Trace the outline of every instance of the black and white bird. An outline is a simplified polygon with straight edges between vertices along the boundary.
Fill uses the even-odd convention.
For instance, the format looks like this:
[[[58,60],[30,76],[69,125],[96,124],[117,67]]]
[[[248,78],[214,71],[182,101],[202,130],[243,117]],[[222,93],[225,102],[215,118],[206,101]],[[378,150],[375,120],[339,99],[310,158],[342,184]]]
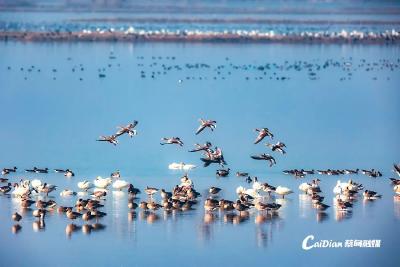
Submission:
[[[209,150],[212,146],[213,145],[209,142],[204,143],[206,144],[200,145],[202,144],[197,144],[196,142],[195,147],[195,148],[191,150],[188,151],[190,152],[194,152],[205,151]]]
[[[214,120],[209,120],[199,119],[200,123],[200,125],[196,132],[196,136],[197,135],[201,132],[206,128],[210,128],[212,132],[216,127],[216,121]]]
[[[264,154],[257,155],[253,155],[250,157],[256,160],[265,160],[270,162],[270,167],[272,167],[275,163],[276,165],[276,160],[271,155],[263,153]]]
[[[272,151],[277,151],[283,154],[287,153],[286,152],[283,148],[287,146],[285,144],[281,142],[277,142],[276,144],[272,144],[268,143],[265,145],[270,148],[271,148]]]
[[[176,144],[182,146],[183,146],[183,143],[179,137],[165,137],[160,140],[163,142],[159,143],[162,145],[171,144]]]
[[[268,128],[264,128],[258,129],[258,128],[254,130],[257,132],[258,132],[258,136],[256,138],[254,142],[254,144],[258,144],[260,142],[267,136],[269,136],[272,140],[274,136],[271,132],[270,132]]]

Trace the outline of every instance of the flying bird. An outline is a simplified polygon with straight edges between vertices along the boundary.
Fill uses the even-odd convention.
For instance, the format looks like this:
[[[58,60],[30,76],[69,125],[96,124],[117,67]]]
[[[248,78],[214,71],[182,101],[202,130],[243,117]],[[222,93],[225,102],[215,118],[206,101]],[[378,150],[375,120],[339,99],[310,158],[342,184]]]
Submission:
[[[117,137],[116,135],[113,135],[109,136],[101,136],[95,141],[99,141],[108,142],[114,145],[115,147],[118,143]]]
[[[166,137],[168,138],[163,138],[160,140],[164,142],[160,143],[161,145],[172,144],[179,144],[177,145],[183,146],[183,142],[181,141],[179,137]]]
[[[271,155],[263,153],[264,154],[257,155],[253,155],[250,157],[256,160],[265,160],[270,162],[270,167],[271,167],[275,164],[276,164],[275,158],[271,156]]]
[[[124,134],[128,134],[131,138],[135,135],[137,135],[137,131],[134,129],[138,123],[139,122],[135,120],[133,123],[129,123],[128,125],[124,126],[118,126],[117,129],[119,129],[115,135],[117,137],[118,137]]]
[[[258,135],[255,141],[254,140],[254,144],[256,144],[260,142],[267,136],[269,136],[272,140],[274,136],[271,132],[270,132],[268,128],[264,128],[258,129],[258,128],[254,130],[259,133],[258,134]]]
[[[277,151],[283,154],[287,153],[286,152],[283,148],[287,146],[285,144],[281,142],[277,142],[276,144],[272,144],[268,143],[265,145],[270,148],[271,148],[272,151]]]
[[[196,136],[197,135],[201,132],[206,128],[207,128],[207,127],[211,129],[212,132],[216,127],[216,121],[214,120],[209,120],[199,119],[200,123],[201,123],[199,127],[196,132]]]

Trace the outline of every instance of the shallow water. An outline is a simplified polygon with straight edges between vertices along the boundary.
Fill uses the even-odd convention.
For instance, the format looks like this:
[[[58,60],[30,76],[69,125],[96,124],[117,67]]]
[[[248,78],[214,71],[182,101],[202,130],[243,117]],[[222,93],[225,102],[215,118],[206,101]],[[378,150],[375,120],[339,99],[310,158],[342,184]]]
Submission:
[[[283,206],[276,217],[265,217],[252,210],[248,217],[216,212],[212,215],[205,214],[201,202],[193,211],[185,212],[145,214],[138,210],[131,216],[127,207],[127,194],[109,191],[104,210],[109,215],[99,221],[107,228],[86,234],[80,229],[70,236],[65,233],[69,221],[62,215],[51,213],[46,217],[44,230],[34,230],[34,218],[28,210],[21,222],[22,231],[12,234],[11,213],[20,209],[13,198],[0,195],[0,206],[2,266],[42,265],[47,266],[94,265],[149,266],[174,265],[184,262],[194,266],[269,264],[290,265],[330,265],[347,264],[351,257],[353,265],[363,264],[395,266],[395,252],[399,244],[400,203],[393,200],[393,192],[388,177],[393,177],[392,164],[400,158],[398,142],[400,109],[398,46],[305,45],[262,45],[146,43],[141,44],[87,43],[0,43],[0,75],[2,110],[0,116],[3,126],[0,136],[2,151],[0,161],[3,167],[19,166],[20,172],[9,176],[12,181],[36,177],[60,187],[51,196],[61,205],[73,205],[77,197],[61,198],[58,193],[65,188],[77,190],[77,181],[93,179],[98,175],[105,176],[117,169],[121,170],[122,177],[142,189],[147,185],[170,189],[179,182],[180,172],[168,170],[168,164],[181,161],[198,165],[190,174],[197,190],[207,196],[206,189],[211,185],[223,188],[220,197],[234,199],[237,185],[250,186],[233,174],[237,171],[246,171],[275,186],[284,185],[295,191],[283,200],[277,199]],[[283,169],[300,168],[311,169],[356,168],[380,168],[385,177],[373,179],[360,174],[350,178],[383,195],[382,199],[372,202],[356,201],[352,214],[342,217],[331,206],[324,215],[318,214],[299,193],[298,185],[314,177],[297,180],[281,173]],[[232,171],[230,177],[217,179],[215,175],[216,166],[201,168],[200,155],[186,152],[194,143],[208,141],[221,147]],[[253,145],[255,127],[269,127],[276,137],[287,144],[287,155],[276,155],[277,165],[271,168],[265,163],[251,160],[249,155],[269,151],[262,144]],[[308,234],[314,234],[317,240],[382,239],[381,248],[355,248],[302,250],[301,243]],[[117,147],[94,141],[100,134],[112,134],[117,125],[125,124],[138,119],[138,135],[131,139],[123,135]],[[308,67],[297,71],[280,67],[300,60],[322,65],[327,59],[342,65],[318,70],[313,66],[317,79],[310,79]],[[21,170],[32,167],[71,168],[76,172],[76,177],[66,178],[59,174],[28,175]],[[319,176],[326,203],[332,206],[332,190],[338,178],[346,181],[349,177]],[[198,136],[193,135],[200,117],[216,119],[219,124],[214,132],[205,131]],[[184,148],[158,145],[160,137],[181,136],[185,144]],[[252,67],[236,70],[231,66],[258,66],[275,63],[265,76]],[[182,67],[183,69],[157,74],[162,64]],[[197,63],[209,64],[209,68],[190,68],[184,66]],[[366,72],[367,66],[357,67],[363,59],[374,68]],[[382,67],[383,60],[393,63],[394,68]],[[346,62],[352,64],[351,71],[342,69]],[[98,78],[99,69],[107,77]],[[289,77],[284,80],[276,80],[276,76]],[[141,78],[141,71],[145,71],[145,78]],[[116,58],[110,60],[110,51]]]

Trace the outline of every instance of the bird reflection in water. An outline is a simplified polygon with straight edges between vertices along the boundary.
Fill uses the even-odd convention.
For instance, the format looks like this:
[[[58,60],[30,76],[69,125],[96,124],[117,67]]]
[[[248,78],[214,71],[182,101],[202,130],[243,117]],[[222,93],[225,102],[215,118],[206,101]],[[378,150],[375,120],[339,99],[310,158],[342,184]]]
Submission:
[[[211,212],[205,212],[204,214],[203,221],[200,226],[199,228],[199,232],[200,240],[210,241],[211,240],[213,235],[213,231],[212,226],[213,228],[213,223],[217,221],[218,217],[218,215]]]
[[[44,231],[45,229],[45,221],[43,220],[37,220],[39,221],[34,221],[32,224],[32,225],[34,232]]]
[[[15,234],[19,233],[22,228],[19,224],[14,224],[11,229],[12,233]]]
[[[319,223],[321,223],[329,219],[329,214],[325,212],[321,211],[320,211],[316,213],[316,221]]]
[[[139,214],[139,218],[141,221],[144,220],[149,224],[152,224],[156,222],[160,219],[160,216],[154,212],[146,211],[141,211]]]
[[[67,237],[70,238],[72,234],[73,233],[80,230],[81,228],[81,227],[75,224],[72,223],[67,225],[65,230],[66,234]]]
[[[396,195],[393,197],[394,201],[394,214],[396,217],[396,218],[400,219],[400,195]]]
[[[309,214],[312,209],[311,201],[311,197],[309,195],[305,194],[299,194],[299,212],[300,217],[304,218],[308,217]]]
[[[128,214],[128,222],[132,222],[137,218],[137,214],[136,211],[129,211]]]
[[[256,231],[256,238],[257,246],[260,247],[267,247],[268,243],[272,242],[273,233],[274,229],[272,228],[276,227],[279,231],[279,222],[281,221],[278,212],[274,212],[270,213],[271,212],[264,213],[266,212],[261,212],[255,217]],[[268,224],[267,228],[264,226]]]
[[[248,220],[249,220],[250,215],[248,211],[243,211],[238,214],[234,213],[228,213],[224,214],[224,218],[223,216],[224,222],[225,224],[229,223],[236,224],[234,225],[240,224]]]
[[[348,210],[343,210],[345,211],[340,210],[336,210],[335,213],[335,217],[336,221],[340,221],[339,222],[346,219],[350,219],[352,216],[352,211]]]

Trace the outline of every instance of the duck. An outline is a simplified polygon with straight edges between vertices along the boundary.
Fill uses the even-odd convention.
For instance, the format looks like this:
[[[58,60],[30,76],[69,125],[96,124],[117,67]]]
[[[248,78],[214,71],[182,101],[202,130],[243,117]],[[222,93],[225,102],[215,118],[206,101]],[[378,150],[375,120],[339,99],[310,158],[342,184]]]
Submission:
[[[285,144],[281,142],[277,142],[276,144],[272,144],[268,143],[265,145],[270,148],[271,148],[272,151],[276,151],[281,153],[282,154],[286,154],[286,152],[283,148],[287,146]]]
[[[305,193],[311,188],[311,184],[304,182],[305,183],[301,183],[299,186],[299,190]]]
[[[393,170],[399,177],[400,175],[400,164],[393,164],[394,169]]]
[[[228,176],[230,172],[230,168],[226,169],[227,170],[223,169],[219,169],[216,171],[216,175],[219,177],[224,177]]]
[[[64,197],[76,195],[77,193],[73,191],[68,189],[64,189],[64,190],[60,192],[60,196]]]
[[[127,181],[123,180],[116,180],[112,185],[113,188],[118,190],[120,191],[125,188],[129,187],[129,183]]]
[[[172,193],[170,192],[166,192],[165,189],[161,189],[161,190],[160,194],[163,199],[170,199],[168,198],[172,197]]]
[[[210,142],[206,142],[206,143],[202,145],[197,143],[195,144],[195,148],[191,150],[188,151],[190,152],[196,152],[203,151],[207,151],[212,147],[212,143]]]
[[[205,203],[204,204],[204,209],[207,211],[213,211],[217,209],[218,208],[218,204],[219,204],[217,200],[210,199],[206,199]]]
[[[158,192],[158,189],[157,188],[149,187],[147,186],[144,191],[145,191],[146,194],[151,197],[157,192]]]
[[[92,215],[91,211],[88,211],[82,214],[82,220],[87,221],[94,219],[95,216]]]
[[[100,136],[99,139],[95,140],[98,141],[103,142],[107,142],[114,145],[115,146],[119,143],[117,139],[117,136],[116,135],[106,136],[102,135],[104,136]]]
[[[180,182],[181,181],[180,187],[184,187],[191,188],[193,185],[193,183],[191,179],[186,175],[185,175],[181,178]]]
[[[223,189],[216,187],[212,186],[214,187],[210,187],[209,189],[209,193],[212,194],[217,194]]]
[[[22,217],[19,213],[15,212],[14,214],[13,212],[12,218],[14,221],[19,222],[22,218]]]
[[[322,211],[323,211],[329,208],[330,206],[325,204],[321,202],[318,202],[314,204],[314,206],[317,210]]]
[[[363,193],[364,198],[367,199],[371,200],[381,198],[381,195],[377,194],[377,192],[368,190],[365,190]]]
[[[3,168],[2,173],[2,175],[6,175],[10,173],[11,172],[16,172],[17,168],[17,167],[14,166],[13,168]]]
[[[21,197],[29,195],[31,193],[30,190],[29,186],[27,186],[15,184],[14,187],[14,191],[13,189],[12,195],[17,197]]]
[[[249,173],[245,172],[241,172],[237,171],[236,174],[237,177],[249,177]]]
[[[129,184],[128,191],[128,193],[134,196],[136,196],[136,195],[141,193],[141,191],[137,188],[134,187],[133,184]]]
[[[286,195],[293,193],[293,191],[286,187],[280,186],[278,186],[275,191],[275,193],[282,196],[283,199],[285,196]]]
[[[235,204],[233,204],[234,208],[238,211],[239,211],[240,216],[241,214],[241,213],[248,210],[249,208],[249,206],[242,204],[240,200],[237,200]]]
[[[163,141],[159,144],[163,145],[172,144],[176,144],[180,146],[183,146],[184,144],[179,137],[165,137],[160,140]]]
[[[92,195],[91,196],[96,198],[100,198],[106,196],[107,194],[107,192],[105,191],[94,191]]]
[[[72,177],[75,176],[74,172],[72,170],[68,169],[64,172],[64,176],[68,177]]]
[[[120,178],[121,177],[120,172],[118,169],[117,171],[116,171],[112,173],[111,172],[111,176],[110,174],[111,178],[115,178],[113,179],[118,178]]]
[[[37,167],[32,168],[34,169],[25,169],[25,172],[32,172],[30,173],[36,172],[37,168]]]
[[[90,182],[86,180],[80,182],[78,182],[77,185],[79,189],[86,191],[92,187],[92,186],[91,182]]]
[[[45,193],[47,197],[48,195],[48,194],[56,190],[57,188],[57,186],[55,185],[44,183],[43,185],[38,187],[35,191],[39,193]]]
[[[137,135],[137,131],[134,129],[138,123],[138,121],[136,120],[132,121],[134,122],[127,124],[129,125],[123,126],[118,126],[117,129],[119,129],[115,135],[116,137],[120,136],[124,134],[128,134],[131,138],[136,135]]]
[[[73,220],[77,219],[77,218],[82,216],[82,214],[77,212],[72,211],[72,209],[68,209],[66,212],[66,215],[68,219]]]
[[[395,193],[400,195],[400,183],[399,185],[395,185],[393,188],[393,189]]]
[[[35,201],[25,198],[26,199],[21,199],[20,206],[25,209],[29,208],[31,205],[35,203]]]
[[[263,154],[257,155],[251,155],[250,157],[253,159],[258,160],[262,160],[269,161],[270,163],[269,167],[270,166],[271,167],[276,164],[276,161],[274,157],[268,154],[264,153]]]
[[[36,173],[48,173],[48,168],[47,167],[43,169],[37,168],[35,170]]]
[[[258,132],[258,134],[254,142],[254,144],[258,144],[260,142],[267,136],[271,137],[272,140],[274,136],[271,132],[270,132],[268,128],[264,128],[258,129],[258,128],[254,130],[257,132]]]
[[[210,128],[212,132],[216,127],[216,123],[218,123],[214,120],[205,120],[200,118],[199,121],[200,121],[200,125],[197,130],[195,134],[197,135],[202,132],[205,128]]]
[[[12,184],[10,183],[7,184],[9,185],[1,186],[0,189],[0,193],[5,194],[6,194],[11,191],[12,187]]]
[[[133,209],[133,210],[137,208],[138,206],[139,205],[134,202],[130,201],[128,203],[128,207],[129,209]]]
[[[37,179],[35,179],[31,181],[30,184],[32,187],[36,189],[42,186],[42,184],[41,180]]]
[[[261,186],[261,190],[262,190],[270,195],[272,193],[270,192],[275,192],[276,189],[277,188],[267,183],[263,183]]]
[[[144,210],[145,210],[149,209],[147,207],[147,202],[145,201],[141,201],[139,205],[140,208]]]
[[[40,218],[40,220],[43,220],[46,214],[46,210],[42,209],[36,209],[38,210],[34,210],[32,213],[33,216],[37,218]]]
[[[94,180],[93,184],[94,182],[95,187],[104,189],[108,187],[112,182],[112,179],[110,178],[103,178],[100,176],[99,176]]]

